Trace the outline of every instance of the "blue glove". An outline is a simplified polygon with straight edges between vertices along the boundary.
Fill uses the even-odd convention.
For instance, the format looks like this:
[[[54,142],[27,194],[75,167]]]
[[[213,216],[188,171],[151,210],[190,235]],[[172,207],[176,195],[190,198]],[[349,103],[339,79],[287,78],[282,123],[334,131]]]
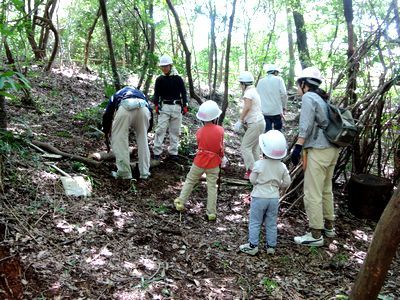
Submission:
[[[295,166],[299,163],[302,149],[303,146],[299,144],[296,144],[294,149],[291,154],[291,160],[294,166]]]

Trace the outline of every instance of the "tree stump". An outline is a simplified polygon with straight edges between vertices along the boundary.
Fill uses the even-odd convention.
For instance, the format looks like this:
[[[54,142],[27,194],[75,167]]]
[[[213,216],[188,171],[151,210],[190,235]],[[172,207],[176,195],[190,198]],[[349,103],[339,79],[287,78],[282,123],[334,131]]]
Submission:
[[[377,221],[380,217],[387,204],[391,197],[393,186],[391,180],[370,174],[356,174],[351,177],[348,184],[348,206],[351,213],[355,216],[361,218],[369,219]]]

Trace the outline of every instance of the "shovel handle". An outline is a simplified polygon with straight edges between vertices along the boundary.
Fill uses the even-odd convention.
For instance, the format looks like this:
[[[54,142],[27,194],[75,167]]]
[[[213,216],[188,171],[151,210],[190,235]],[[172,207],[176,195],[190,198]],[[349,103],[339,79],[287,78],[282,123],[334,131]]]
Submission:
[[[63,175],[69,177],[71,177],[71,175],[70,175],[58,167],[53,164],[49,163],[44,163],[47,165],[53,168],[59,172]]]
[[[39,147],[35,145],[30,142],[27,142],[28,145],[44,154],[48,154],[48,153]]]

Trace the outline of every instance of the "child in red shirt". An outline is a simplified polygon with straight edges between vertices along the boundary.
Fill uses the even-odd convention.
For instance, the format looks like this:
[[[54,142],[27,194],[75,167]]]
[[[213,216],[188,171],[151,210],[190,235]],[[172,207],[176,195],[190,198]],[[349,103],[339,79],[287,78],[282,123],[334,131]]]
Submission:
[[[208,196],[206,213],[209,221],[216,221],[217,183],[221,162],[224,156],[224,147],[223,143],[224,133],[224,129],[220,126],[216,124],[221,112],[216,102],[209,100],[200,105],[198,112],[196,116],[199,120],[203,121],[204,126],[199,129],[196,134],[198,149],[191,168],[187,176],[183,187],[179,197],[174,200],[175,209],[179,211],[184,211],[184,206],[194,187],[205,172],[207,181],[207,192]]]

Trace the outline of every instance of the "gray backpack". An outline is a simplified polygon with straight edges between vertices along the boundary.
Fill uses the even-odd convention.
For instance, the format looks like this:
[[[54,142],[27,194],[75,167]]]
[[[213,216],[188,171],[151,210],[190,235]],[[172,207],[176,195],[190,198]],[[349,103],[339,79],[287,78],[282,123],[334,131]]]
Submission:
[[[344,147],[348,146],[352,144],[354,139],[357,134],[357,128],[356,126],[350,110],[343,108],[338,107],[332,104],[327,102],[328,112],[328,118],[329,122],[326,128],[323,128],[325,135],[329,141],[331,143],[339,147]]]

